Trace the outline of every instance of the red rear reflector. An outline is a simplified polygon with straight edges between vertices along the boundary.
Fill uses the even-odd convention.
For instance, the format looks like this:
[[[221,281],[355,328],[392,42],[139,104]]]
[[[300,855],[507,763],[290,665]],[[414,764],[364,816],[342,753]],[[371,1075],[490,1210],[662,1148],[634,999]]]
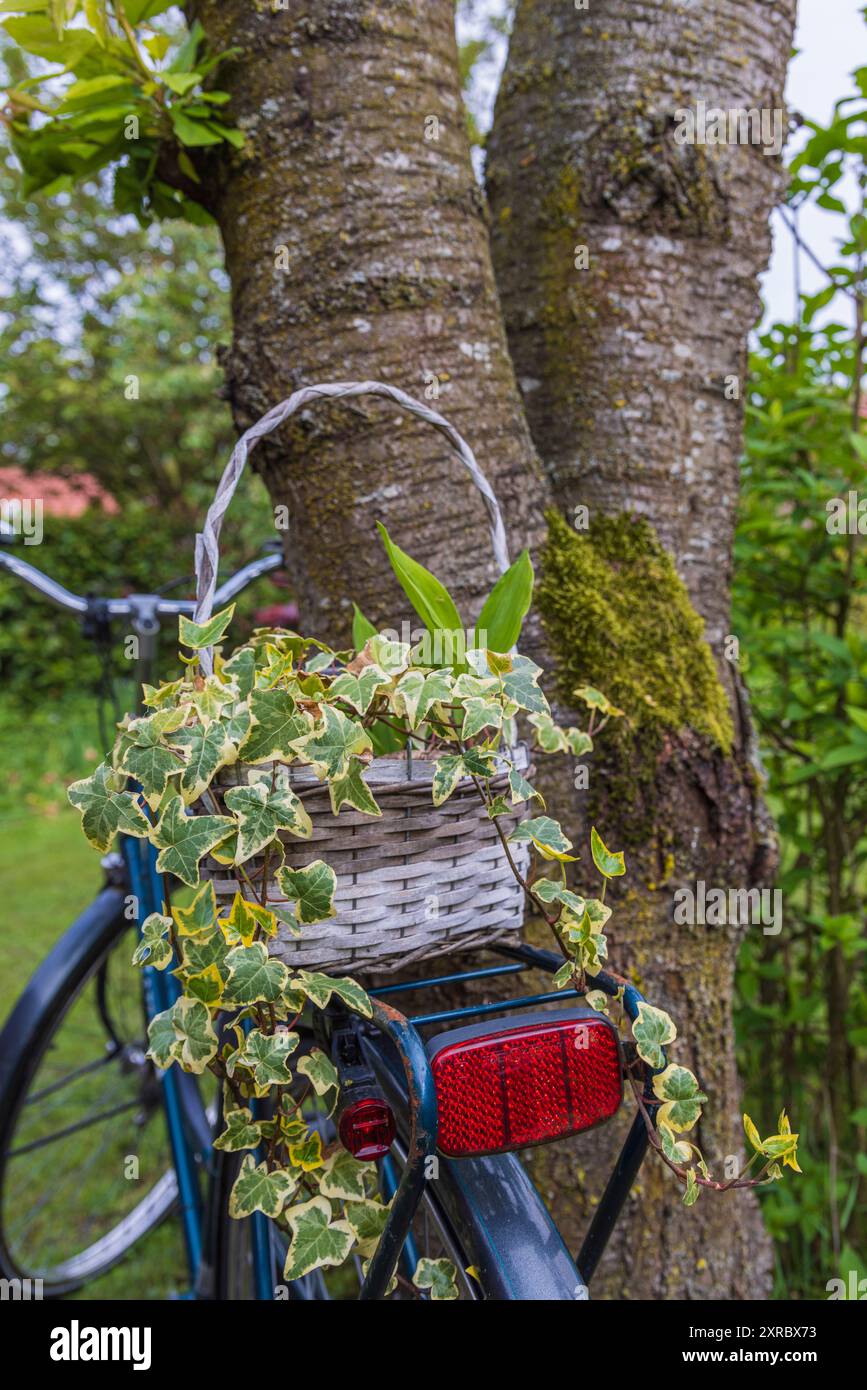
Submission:
[[[340,1118],[338,1128],[341,1143],[356,1159],[368,1161],[383,1157],[389,1151],[395,1136],[395,1123],[393,1115],[387,1103],[383,1099],[366,1097],[347,1105]]]
[[[463,1037],[432,1048],[431,1066],[436,1086],[439,1114],[438,1148],[450,1158],[504,1152],[573,1135],[611,1118],[622,1100],[622,1071],[616,1030],[599,1014],[574,1014],[545,1022],[544,1014],[518,1027],[465,1030]]]

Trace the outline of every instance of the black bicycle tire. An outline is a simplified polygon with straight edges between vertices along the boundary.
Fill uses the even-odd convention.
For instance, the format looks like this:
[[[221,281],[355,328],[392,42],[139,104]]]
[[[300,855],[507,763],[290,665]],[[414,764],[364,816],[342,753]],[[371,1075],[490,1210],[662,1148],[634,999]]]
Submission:
[[[79,915],[35,971],[0,1032],[0,1273],[4,1279],[25,1279],[31,1276],[18,1268],[8,1248],[3,1225],[2,1195],[8,1145],[15,1129],[21,1107],[55,1029],[99,967],[115,941],[131,929],[126,913],[126,889],[112,886],[104,888],[91,905]],[[63,1297],[114,1266],[139,1239],[169,1215],[177,1200],[177,1188],[171,1168],[113,1230],[128,1226],[130,1238],[112,1242],[105,1240],[106,1254],[82,1275],[44,1283],[42,1296],[49,1298]],[[183,1119],[191,1142],[198,1150],[210,1142],[210,1130],[193,1078],[183,1074],[179,1090]]]

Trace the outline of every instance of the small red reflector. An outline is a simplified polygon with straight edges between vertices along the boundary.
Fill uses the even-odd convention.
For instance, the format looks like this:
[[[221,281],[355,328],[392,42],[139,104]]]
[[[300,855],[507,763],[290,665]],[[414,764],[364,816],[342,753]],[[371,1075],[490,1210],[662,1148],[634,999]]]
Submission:
[[[498,1153],[555,1140],[580,1132],[612,1117],[623,1099],[621,1065],[616,1032],[604,1018],[592,1016],[543,1022],[538,1016],[532,1023],[461,1039],[437,1049],[431,1060],[437,1094],[439,1114],[438,1148],[449,1157]]]
[[[392,1111],[383,1099],[367,1097],[352,1103],[343,1111],[339,1121],[338,1130],[341,1143],[356,1159],[368,1161],[383,1157],[389,1151],[395,1136],[395,1123]]]

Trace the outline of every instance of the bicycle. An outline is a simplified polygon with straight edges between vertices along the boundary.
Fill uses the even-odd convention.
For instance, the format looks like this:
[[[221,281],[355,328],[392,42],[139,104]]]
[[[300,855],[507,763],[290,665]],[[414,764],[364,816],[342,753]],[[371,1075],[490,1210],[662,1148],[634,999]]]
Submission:
[[[146,1026],[176,995],[172,974],[145,967],[141,984],[129,965],[132,931],[167,897],[148,843],[122,836],[119,851],[104,856],[104,886],[37,969],[0,1033],[0,1273],[5,1279],[41,1280],[44,1297],[63,1297],[108,1270],[176,1208],[182,1221],[191,1296],[198,1299],[378,1299],[404,1295],[419,1256],[452,1258],[461,1299],[582,1300],[649,1145],[647,1122],[637,1113],[578,1254],[573,1258],[519,1159],[517,1150],[580,1132],[611,1117],[621,1102],[626,1062],[615,1030],[602,1014],[576,1005],[576,990],[549,991],[405,1016],[388,1002],[397,996],[560,967],[560,957],[527,945],[491,946],[497,963],[371,989],[374,1017],[367,1022],[335,1005],[301,1022],[302,1048],[316,1043],[329,1051],[349,1100],[336,1117],[317,1111],[314,1121],[328,1143],[338,1136],[353,1155],[376,1160],[381,1194],[392,1203],[384,1231],[366,1269],[356,1257],[345,1274],[316,1272],[286,1286],[281,1282],[286,1240],[260,1212],[240,1222],[228,1216],[228,1196],[240,1158],[211,1146],[221,1127],[219,1096],[204,1093],[196,1078],[173,1068],[158,1073],[146,1057]],[[70,592],[22,559],[0,550],[0,566],[103,635],[112,619],[129,619],[139,639],[138,685],[150,676],[162,618],[193,613],[194,602],[141,593],[121,599],[88,599]],[[267,553],[245,566],[217,589],[219,607],[282,561],[271,541]],[[57,1158],[67,1140],[82,1162],[33,1197],[35,1154],[62,1170]],[[621,1000],[633,1020],[643,997],[632,985],[602,971],[587,984]],[[489,1133],[470,1122],[479,1108],[478,1082],[465,1079],[492,1065],[504,1080],[496,1096],[482,1096]],[[543,1116],[527,1095],[540,1085],[539,1058],[551,1086]],[[151,1175],[143,1197],[123,1168],[133,1159]],[[82,1207],[80,1222],[70,1218],[70,1182]],[[75,1233],[76,1250],[62,1249],[58,1227]],[[568,1009],[540,1012],[540,1005],[571,1002]],[[642,1064],[647,1097],[651,1070]]]

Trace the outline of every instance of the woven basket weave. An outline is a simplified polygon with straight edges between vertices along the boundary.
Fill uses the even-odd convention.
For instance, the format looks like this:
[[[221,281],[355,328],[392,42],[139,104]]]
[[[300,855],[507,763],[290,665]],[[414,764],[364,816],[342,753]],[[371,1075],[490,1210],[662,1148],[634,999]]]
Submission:
[[[310,840],[281,835],[288,867],[299,868],[321,858],[337,873],[336,917],[305,926],[297,939],[286,928],[271,944],[271,952],[293,967],[357,972],[368,968],[387,973],[424,959],[484,945],[518,932],[523,920],[524,898],[496,830],[471,779],[461,782],[445,804],[435,808],[431,792],[433,764],[424,758],[375,758],[364,776],[383,813],[379,818],[345,810],[333,816],[328,789],[308,768],[292,764],[287,769],[290,784],[303,801],[314,825]],[[499,506],[468,445],[444,418],[394,387],[375,382],[326,384],[302,389],[267,414],[238,440],[196,545],[197,597],[196,622],[206,622],[211,614],[216,581],[220,527],[251,446],[305,404],[321,399],[374,394],[391,400],[440,430],[469,472],[486,505],[496,566],[503,574],[510,564]],[[218,900],[225,906],[238,890],[249,896],[249,883],[210,857],[201,863],[201,875],[212,880]],[[224,812],[223,793],[231,786],[246,782],[250,768],[240,763],[221,772],[207,793],[202,809]],[[269,907],[288,907],[273,877],[277,857],[272,855],[266,898]],[[244,863],[244,872],[260,894],[264,862],[260,855]],[[512,857],[522,876],[528,865],[527,846],[514,845]],[[507,835],[523,811],[523,807],[497,819]],[[506,788],[506,772],[489,783],[495,795]],[[510,750],[517,765],[527,771],[526,750]],[[213,669],[210,651],[199,653],[204,673]]]

